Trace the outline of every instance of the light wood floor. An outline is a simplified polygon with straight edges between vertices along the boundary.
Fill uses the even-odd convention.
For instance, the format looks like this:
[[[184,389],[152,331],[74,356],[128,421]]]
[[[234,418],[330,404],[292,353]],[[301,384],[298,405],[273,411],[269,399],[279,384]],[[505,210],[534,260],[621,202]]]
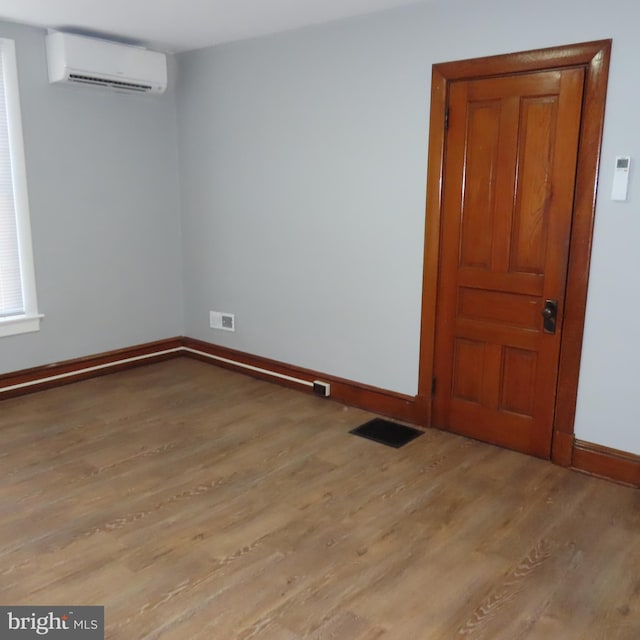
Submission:
[[[399,451],[347,434],[348,430],[370,418],[370,414],[191,360],[178,359],[0,403],[0,604],[104,604],[108,639],[219,640],[283,640],[332,638],[340,640],[507,639],[640,639],[640,492],[571,472],[542,461],[438,431],[429,431]]]

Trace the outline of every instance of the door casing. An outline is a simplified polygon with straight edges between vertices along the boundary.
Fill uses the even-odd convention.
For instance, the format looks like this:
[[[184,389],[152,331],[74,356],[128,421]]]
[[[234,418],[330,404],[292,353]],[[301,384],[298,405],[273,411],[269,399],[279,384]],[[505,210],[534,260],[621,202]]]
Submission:
[[[417,406],[427,425],[431,425],[431,400],[435,347],[435,333],[440,246],[440,238],[446,133],[445,124],[450,83],[457,80],[493,77],[553,69],[584,67],[585,79],[582,118],[580,130],[573,217],[571,229],[564,315],[557,388],[551,459],[558,464],[570,467],[574,442],[574,424],[592,242],[598,174],[611,46],[612,40],[597,41],[503,55],[437,64],[432,69],[430,128],[428,162],[420,360]]]

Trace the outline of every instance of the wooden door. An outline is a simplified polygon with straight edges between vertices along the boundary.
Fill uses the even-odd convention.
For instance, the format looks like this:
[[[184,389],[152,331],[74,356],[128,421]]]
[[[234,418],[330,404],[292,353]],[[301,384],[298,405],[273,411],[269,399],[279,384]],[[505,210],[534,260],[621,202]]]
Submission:
[[[455,81],[450,84],[445,151],[439,273],[438,277],[434,367],[435,385],[432,409],[432,425],[543,457],[550,456],[557,381],[583,97],[584,69],[579,67],[481,79]],[[544,323],[543,312],[552,315],[554,303],[557,310],[555,333]]]

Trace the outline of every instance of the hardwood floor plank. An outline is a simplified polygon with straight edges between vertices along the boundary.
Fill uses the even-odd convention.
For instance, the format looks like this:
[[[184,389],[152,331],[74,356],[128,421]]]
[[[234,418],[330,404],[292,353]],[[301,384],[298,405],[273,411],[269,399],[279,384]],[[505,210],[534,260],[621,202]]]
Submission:
[[[439,431],[428,431],[398,451],[349,434],[350,429],[372,418],[371,414],[192,360],[177,359],[0,402],[0,604],[104,604],[108,640],[212,640],[302,640],[332,638],[351,640],[449,640],[590,639],[635,640],[640,636],[640,491],[567,471],[532,458]]]

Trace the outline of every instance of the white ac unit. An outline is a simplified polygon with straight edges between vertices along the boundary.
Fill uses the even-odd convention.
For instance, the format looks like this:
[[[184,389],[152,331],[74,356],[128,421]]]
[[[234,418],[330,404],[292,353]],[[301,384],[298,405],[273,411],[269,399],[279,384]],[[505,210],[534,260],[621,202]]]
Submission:
[[[46,35],[46,45],[50,83],[74,83],[91,86],[100,86],[126,92],[149,93],[163,93],[167,86],[167,64],[165,54],[119,43],[72,34],[53,32]]]

